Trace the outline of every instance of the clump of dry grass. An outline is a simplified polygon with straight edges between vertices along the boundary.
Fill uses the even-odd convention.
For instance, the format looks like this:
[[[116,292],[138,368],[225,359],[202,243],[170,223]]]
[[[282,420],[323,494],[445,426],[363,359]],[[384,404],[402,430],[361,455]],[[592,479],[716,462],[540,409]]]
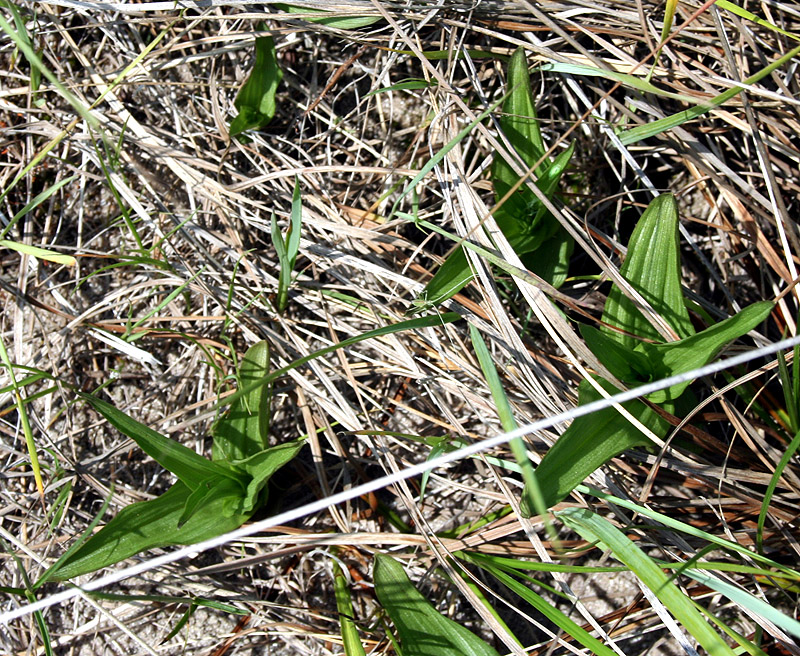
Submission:
[[[624,146],[617,131],[685,110],[685,102],[632,89],[617,73],[640,76],[651,67],[661,31],[662,6],[619,0],[592,3],[507,1],[457,5],[296,2],[298,6],[380,18],[370,27],[346,30],[307,21],[310,16],[232,2],[186,8],[159,2],[126,5],[62,1],[19,4],[26,29],[43,62],[94,119],[86,120],[46,81],[35,91],[29,64],[8,39],[2,41],[0,215],[5,224],[41,192],[72,178],[16,224],[7,238],[77,256],[71,269],[2,250],[2,339],[14,364],[51,374],[23,390],[47,486],[42,500],[35,491],[14,398],[6,387],[2,407],[2,612],[26,603],[15,591],[40,574],[89,523],[114,484],[110,511],[164,491],[170,478],[77,399],[71,390],[104,390],[118,408],[202,453],[209,449],[208,430],[236,359],[256,340],[269,339],[276,369],[327,345],[400,320],[452,244],[388,213],[409,178],[504,90],[503,57],[520,45],[528,51],[545,139],[555,153],[575,139],[576,153],[556,215],[579,240],[556,310],[545,291],[488,271],[449,303],[485,334],[520,424],[572,408],[582,369],[600,366],[574,330],[573,321],[599,316],[609,277],[640,211],[658,191],[673,191],[681,201],[684,282],[701,308],[716,318],[758,300],[781,298],[766,334],[754,336],[756,346],[796,332],[799,164],[797,62],[789,62],[720,107],[646,140]],[[570,637],[553,637],[553,627],[488,577],[458,591],[426,573],[458,550],[551,561],[560,557],[538,518],[531,522],[504,511],[521,493],[519,477],[480,457],[433,472],[422,500],[417,478],[123,581],[104,591],[125,597],[79,597],[44,613],[56,653],[341,653],[338,619],[332,593],[333,555],[348,568],[361,637],[369,653],[391,653],[369,581],[375,552],[411,554],[410,569],[436,606],[509,651],[512,632],[536,653],[573,649]],[[449,435],[469,443],[500,431],[497,414],[462,323],[365,342],[288,373],[276,386],[273,433],[276,442],[307,435],[310,448],[277,479],[270,513],[302,505],[426,459],[431,448],[402,435]],[[756,522],[766,487],[785,450],[786,407],[773,363],[712,381],[693,423],[662,453],[630,452],[594,474],[590,483],[754,551]],[[678,4],[672,39],[661,50],[651,81],[663,90],[707,101],[763,68],[796,45],[790,37],[712,5]],[[399,209],[467,236],[487,215],[493,201],[486,173],[493,152],[505,146],[490,121],[482,123],[400,202]],[[606,604],[595,603],[589,574],[570,582],[579,597],[551,601],[625,654],[672,653],[678,644],[634,580],[614,577]],[[235,92],[247,74],[255,28],[264,19],[276,40],[284,78],[273,123],[245,144],[227,139]],[[689,559],[707,545],[576,492],[566,504],[592,504],[653,556],[675,562]],[[286,225],[295,178],[303,190],[303,230],[296,278],[285,315],[273,310],[279,266],[268,235],[272,211]],[[775,491],[764,532],[764,553],[789,564],[797,558],[798,470],[793,457]],[[760,621],[703,585],[686,580],[686,592],[769,653],[799,651],[792,636]],[[0,628],[3,652],[42,653],[41,630],[28,616]],[[797,586],[782,591],[760,577],[731,572],[734,582],[794,616]],[[756,12],[788,33],[800,34],[795,6],[769,2]],[[201,607],[178,634],[165,641],[194,597],[235,605],[245,616]],[[563,427],[529,436],[532,459],[538,461]],[[761,416],[724,385],[737,377],[757,396]],[[407,78],[430,80],[427,89],[371,93]],[[554,73],[546,64],[590,66],[606,75]],[[571,556],[575,563],[605,563],[609,555],[596,550]],[[561,547],[581,549],[588,545],[561,526]],[[503,621],[488,616],[478,594],[488,596]],[[561,573],[538,575],[552,586],[567,581]],[[723,550],[708,559],[741,562]],[[502,254],[513,263],[517,256],[499,239]],[[510,460],[505,447],[485,455]],[[48,583],[40,598],[59,590]]]

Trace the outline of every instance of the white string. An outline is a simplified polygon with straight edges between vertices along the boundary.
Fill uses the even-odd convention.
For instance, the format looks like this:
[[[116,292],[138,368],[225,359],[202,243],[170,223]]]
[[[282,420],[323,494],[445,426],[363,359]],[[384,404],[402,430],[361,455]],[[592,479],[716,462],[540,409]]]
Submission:
[[[741,354],[685,373],[673,376],[604,398],[520,427],[516,430],[477,442],[427,461],[340,492],[325,498],[245,526],[220,536],[190,545],[106,575],[78,587],[72,587],[51,595],[43,599],[0,614],[0,623],[6,624],[13,620],[34,612],[68,601],[84,592],[94,591],[183,558],[189,555],[215,548],[225,544],[326,509],[336,504],[342,503],[463,458],[488,450],[525,435],[550,428],[559,423],[567,421],[697,378],[709,375],[800,344],[800,335]]]

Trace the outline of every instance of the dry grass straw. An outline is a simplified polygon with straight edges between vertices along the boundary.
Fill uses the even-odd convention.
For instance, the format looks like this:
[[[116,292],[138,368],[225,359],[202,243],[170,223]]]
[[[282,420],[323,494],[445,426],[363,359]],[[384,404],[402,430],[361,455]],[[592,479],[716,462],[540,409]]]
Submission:
[[[50,87],[33,92],[29,65],[3,41],[0,93],[0,188],[4,189],[46,147],[50,154],[24,174],[0,206],[4,222],[42,190],[73,174],[75,179],[15,226],[10,238],[79,256],[71,269],[3,251],[1,335],[12,360],[87,391],[106,384],[117,407],[203,453],[218,391],[247,345],[270,339],[276,368],[331,343],[400,319],[451,244],[423,234],[396,217],[384,221],[397,189],[504,89],[501,60],[455,57],[467,48],[504,56],[522,44],[532,64],[563,63],[644,76],[660,39],[662,6],[638,1],[452,4],[300,1],[298,6],[383,18],[371,28],[345,31],[236,1],[180,10],[171,1],[122,4],[63,0],[20,5],[43,62],[86,108],[106,94],[92,112],[100,128],[90,129]],[[449,303],[485,333],[520,423],[574,406],[576,381],[600,365],[580,340],[571,319],[599,312],[607,287],[584,277],[613,278],[636,213],[659,191],[671,190],[681,199],[685,284],[706,309],[736,310],[756,300],[776,298],[797,277],[800,150],[795,61],[709,114],[640,143],[623,146],[613,128],[640,124],[684,109],[676,100],[638,93],[601,77],[533,73],[542,126],[553,153],[578,140],[565,206],[552,208],[578,242],[561,314],[538,287],[501,280],[476,257],[477,282]],[[179,635],[161,644],[186,607],[82,597],[45,615],[58,653],[340,654],[329,547],[348,568],[367,652],[390,653],[369,586],[371,554],[404,548],[413,575],[437,565],[452,571],[451,552],[462,549],[552,561],[557,554],[538,524],[503,515],[453,538],[435,536],[516,503],[521,484],[507,472],[480,458],[433,473],[423,502],[415,481],[397,487],[120,584],[113,593],[217,598],[247,611],[247,620],[202,608]],[[298,505],[426,458],[428,448],[385,431],[478,440],[500,428],[462,323],[441,330],[391,336],[321,359],[279,381],[276,391],[274,439],[309,435],[310,448],[281,480],[283,507]],[[113,511],[166,489],[169,479],[75,399],[65,386],[28,403],[47,485],[44,506],[35,493],[11,397],[2,403],[2,536],[34,579],[86,526],[114,483]],[[661,453],[630,453],[595,473],[590,482],[721,537],[752,547],[762,493],[786,445],[728,390],[719,390],[699,408],[693,433],[677,433]],[[789,38],[724,11],[693,2],[677,5],[676,37],[664,46],[652,81],[663,89],[705,101],[746,78],[795,45]],[[478,240],[492,202],[485,174],[492,152],[508,147],[487,122],[454,149],[417,190],[420,216]],[[581,580],[577,596],[555,602],[623,654],[666,653],[676,646],[649,604],[629,585],[603,606]],[[246,75],[256,23],[266,18],[285,72],[276,120],[245,145],[226,139],[235,91]],[[269,241],[269,214],[287,219],[295,176],[301,180],[304,208],[298,277],[284,317],[271,308],[279,269]],[[768,554],[791,562],[797,558],[798,471],[793,460],[776,489],[765,532]],[[502,649],[522,652],[453,569],[457,597],[433,578],[422,584],[428,597],[471,627],[480,615]],[[476,581],[520,639],[565,654],[573,645],[481,579]],[[655,556],[689,559],[703,544],[641,525],[633,535]],[[27,618],[0,628],[0,652],[43,653],[35,624]],[[796,6],[772,1],[758,6],[765,20],[800,34]],[[794,594],[766,587],[757,579],[739,575],[736,582],[793,614]],[[720,598],[709,605],[746,636],[761,630],[742,610]],[[774,367],[751,380],[765,409],[780,409]],[[428,90],[367,95],[409,76],[433,81]],[[798,296],[793,290],[780,301],[779,316],[794,335]],[[23,586],[17,565],[7,551],[0,562],[2,586]],[[529,441],[536,462],[557,435],[539,433]],[[133,323],[139,338],[125,351],[102,335],[126,338]],[[116,83],[128,64],[163,32],[163,39]],[[493,232],[507,261],[520,264],[497,229]],[[607,514],[623,529],[633,516],[614,508]],[[410,526],[407,534],[390,525],[384,507]],[[687,593],[707,602],[710,590],[689,582]],[[542,577],[570,593],[565,574]],[[450,50],[447,59],[427,60],[423,51]],[[159,302],[184,284],[184,290],[162,308]],[[25,389],[28,397],[50,385],[42,382]],[[561,546],[582,546],[564,531]],[[19,602],[4,594],[3,611]],[[589,502],[576,493],[568,504]]]

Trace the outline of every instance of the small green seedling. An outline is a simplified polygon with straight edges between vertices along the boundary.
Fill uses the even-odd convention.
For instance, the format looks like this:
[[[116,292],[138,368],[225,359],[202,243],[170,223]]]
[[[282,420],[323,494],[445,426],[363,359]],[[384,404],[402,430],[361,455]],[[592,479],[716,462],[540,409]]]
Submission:
[[[36,587],[50,579],[62,580],[85,574],[118,562],[142,551],[164,546],[193,544],[238,528],[252,516],[267,500],[267,484],[272,475],[295,457],[304,444],[301,440],[269,447],[271,386],[256,384],[269,374],[269,346],[264,340],[251,347],[241,362],[238,374],[239,389],[246,392],[237,396],[227,413],[216,422],[212,430],[213,438],[212,461],[136,421],[110,404],[90,395],[82,395],[87,402],[121,432],[135,441],[149,455],[179,478],[167,492],[154,500],[132,504],[124,509],[96,534],[71,549],[43,575]]]
[[[494,158],[491,173],[496,202],[508,196],[494,214],[496,223],[515,251],[532,271],[557,288],[564,282],[574,242],[558,221],[541,204],[533,192],[524,185],[511,192],[519,181],[519,176],[505,159],[499,155]],[[550,199],[556,194],[559,181],[573,154],[574,144],[551,161],[547,158],[532,97],[530,78],[524,51],[521,47],[512,56],[508,66],[508,94],[503,104],[503,115],[499,120],[500,127],[517,154],[523,168],[530,168],[540,162],[534,171],[537,186]],[[412,312],[421,312],[440,304],[459,292],[474,277],[464,248],[458,248],[443,264],[428,284],[420,297],[414,301]]]
[[[251,73],[237,95],[234,104],[239,113],[231,122],[229,132],[232,138],[249,129],[260,129],[269,123],[275,115],[276,107],[275,97],[277,89],[283,77],[283,73],[278,64],[274,41],[271,36],[255,38],[256,60]]]
[[[679,339],[667,342],[628,296],[615,284],[608,296],[602,317],[605,328],[601,330],[585,325],[581,326],[581,333],[590,349],[614,377],[631,388],[707,365],[730,342],[747,333],[768,317],[774,305],[770,302],[755,303],[727,319],[696,334],[686,308],[680,283],[680,265],[677,206],[672,195],[663,194],[652,201],[638,223],[630,240],[627,256],[620,273],[666,322]],[[547,453],[535,473],[546,507],[550,507],[562,500],[589,475],[612,458],[631,448],[652,445],[651,441],[614,408],[608,408],[576,419]],[[671,425],[644,402],[636,400],[621,405],[659,438],[665,437]],[[675,415],[681,399],[689,385],[687,381],[650,394],[646,399]],[[600,399],[601,394],[585,379],[579,386],[579,405]],[[614,394],[620,391],[607,380],[594,378],[607,393]],[[521,504],[524,513],[533,512],[524,495]]]
[[[299,249],[302,218],[302,208],[299,181],[296,180],[293,195],[290,223],[285,236],[281,235],[274,213],[271,218],[271,238],[279,260],[280,268],[276,306],[279,313],[283,313],[288,303],[288,292]]]
[[[376,594],[380,603],[388,614],[395,626],[404,654],[412,656],[499,656],[497,651],[467,629],[439,613],[414,586],[399,563],[391,557],[383,554],[376,554],[373,575]]]

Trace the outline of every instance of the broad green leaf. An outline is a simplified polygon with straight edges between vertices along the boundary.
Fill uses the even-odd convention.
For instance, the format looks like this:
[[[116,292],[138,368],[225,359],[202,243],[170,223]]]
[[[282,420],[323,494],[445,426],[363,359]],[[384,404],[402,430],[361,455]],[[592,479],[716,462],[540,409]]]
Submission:
[[[360,639],[357,627],[354,620],[355,616],[349,586],[342,567],[338,561],[334,561],[334,589],[345,656],[367,656]]]
[[[673,195],[663,194],[651,202],[637,224],[629,242],[627,255],[620,273],[643,298],[673,329],[680,339],[695,333],[685,306],[680,282],[681,278],[678,233],[678,217],[677,208]],[[625,346],[632,347],[639,342],[632,335],[658,342],[665,341],[662,336],[618,286],[614,284],[608,296],[602,318],[604,322],[629,334],[609,330],[607,334]]]
[[[382,16],[370,16],[348,15],[335,14],[328,11],[281,3],[275,5],[277,8],[290,14],[303,14],[302,20],[344,30],[355,29],[371,25],[383,19]]]
[[[653,381],[652,365],[646,356],[638,350],[622,344],[616,339],[607,333],[585,324],[581,324],[579,328],[581,335],[590,351],[595,354],[608,371],[621,382],[633,386]]]
[[[112,405],[96,397],[87,394],[79,393],[79,395],[121,432],[136,442],[141,449],[166,469],[176,475],[190,490],[194,490],[201,482],[221,476],[233,480],[237,478],[228,468],[208,460],[190,449],[135,420]]]
[[[586,509],[578,508],[569,508],[555,514],[566,525],[590,542],[600,541],[604,548],[610,549],[616,558],[630,569],[644,585],[648,587],[678,621],[711,656],[734,656],[734,652],[709,625],[692,600],[683,593],[654,561],[642,551],[624,534],[605,519]]]
[[[269,373],[270,354],[268,341],[260,341],[249,348],[239,365],[238,378],[239,389],[251,388],[249,392],[239,397],[232,403],[228,412],[218,419],[212,430],[213,438],[212,456],[215,461],[222,460],[232,462],[246,459],[263,451],[269,445],[270,409],[272,392],[271,385],[252,386]]]
[[[551,284],[562,283],[566,276],[566,269],[573,246],[572,237],[558,234],[563,229],[554,217],[540,215],[541,206],[531,192],[526,189],[522,193],[516,192],[495,214],[496,222],[517,255],[524,255],[535,251],[545,243],[557,251],[557,258],[550,254],[533,263],[532,270]],[[409,313],[418,313],[436,307],[462,290],[474,276],[463,246],[451,254],[428,283],[424,291],[413,303]],[[574,143],[568,150],[561,153],[547,168],[545,176],[535,183],[550,197],[555,193],[561,176],[569,162],[574,149]]]
[[[301,440],[282,444],[266,449],[245,460],[233,463],[235,468],[246,471],[250,478],[241,505],[242,512],[249,512],[266,503],[266,491],[265,487],[272,475],[295,457],[305,443]]]
[[[279,84],[284,74],[278,65],[275,45],[271,36],[255,38],[256,59],[253,68],[248,78],[238,93],[234,104],[239,113],[230,124],[230,136],[234,137],[249,129],[258,129],[268,124],[272,119],[276,111],[275,96]]]
[[[690,371],[708,364],[726,344],[744,335],[766,319],[774,307],[768,300],[750,305],[734,315],[694,335],[685,338],[679,341],[660,344],[639,343],[635,350],[645,355],[650,364],[654,380]],[[686,381],[648,395],[650,402],[661,403],[677,399],[692,381]]]
[[[576,418],[569,427],[549,450],[534,473],[547,508],[560,502],[579,484],[593,472],[612,458],[629,449],[639,446],[648,446],[653,443],[646,437],[613,407],[608,408]],[[664,437],[669,429],[669,424],[643,402],[634,400],[622,404],[623,408],[657,436]],[[602,396],[585,380],[579,384],[579,406],[598,400]],[[618,389],[605,380],[595,379],[610,394],[619,393]],[[536,511],[525,502],[527,496],[523,495],[521,507],[528,516]]]
[[[546,151],[543,142],[533,100],[525,50],[520,47],[513,54],[509,62],[507,72],[507,86],[509,93],[503,105],[503,114],[499,120],[500,127],[527,167],[531,166],[541,159]],[[547,162],[543,162],[535,172],[537,177],[544,174]],[[499,159],[498,166],[511,168],[503,160]],[[494,173],[493,177],[499,177],[499,173]],[[516,181],[517,176],[511,171]]]
[[[490,575],[532,606],[562,630],[586,648],[593,654],[600,656],[614,656],[615,652],[595,638],[556,607],[525,585],[501,569],[492,564],[490,560],[481,556],[473,557],[473,554],[463,553],[462,557],[486,570]]]
[[[559,224],[556,233],[544,241],[539,248],[521,259],[527,268],[555,288],[561,287],[567,278],[570,258],[574,249],[574,238],[564,229]]]
[[[412,584],[401,565],[389,556],[380,553],[375,556],[374,575],[375,591],[379,601],[396,627],[404,654],[411,656],[499,656],[495,650],[471,632],[438,612]]]
[[[143,551],[158,547],[193,544],[238,528],[249,518],[250,513],[226,515],[225,510],[242,498],[242,487],[232,481],[227,480],[218,483],[215,494],[209,497],[201,512],[196,512],[178,529],[178,524],[192,491],[181,481],[176,482],[166,493],[154,500],[132,504],[120,511],[111,521],[67,559],[54,573],[52,578],[62,580],[85,574],[118,562]]]

